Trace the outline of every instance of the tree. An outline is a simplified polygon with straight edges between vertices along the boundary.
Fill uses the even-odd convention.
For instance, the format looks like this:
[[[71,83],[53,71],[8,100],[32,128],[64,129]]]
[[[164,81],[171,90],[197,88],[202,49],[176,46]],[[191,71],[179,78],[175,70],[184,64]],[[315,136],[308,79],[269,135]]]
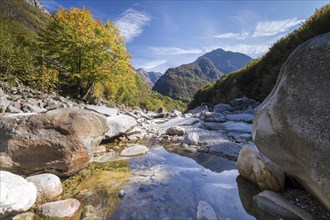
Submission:
[[[120,36],[120,32],[110,20],[104,24],[98,20],[94,19],[91,13],[88,9],[82,9],[72,8],[68,10],[61,8],[55,13],[47,29],[40,34],[42,43],[42,48],[46,50],[46,55],[51,59],[61,64],[64,68],[67,79],[70,83],[74,83],[76,87],[77,95],[86,98],[94,89],[97,83],[111,82],[114,76],[119,75],[123,72],[130,71],[130,56],[126,50],[124,38]]]

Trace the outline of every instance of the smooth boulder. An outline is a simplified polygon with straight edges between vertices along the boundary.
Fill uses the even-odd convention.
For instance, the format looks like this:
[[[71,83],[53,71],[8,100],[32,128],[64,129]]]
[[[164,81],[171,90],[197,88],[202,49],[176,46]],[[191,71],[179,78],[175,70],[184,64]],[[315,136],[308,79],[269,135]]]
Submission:
[[[136,156],[144,154],[148,152],[148,148],[146,146],[142,145],[131,145],[125,148],[125,149],[121,151],[120,155],[123,156],[127,157]]]
[[[37,196],[37,190],[34,184],[27,181],[22,177],[12,173],[5,171],[0,171],[0,219],[9,219],[15,215],[19,213],[24,212],[31,208],[34,204],[36,200]]]
[[[329,158],[330,152],[330,95],[329,91],[330,85],[330,33],[326,33],[318,36],[302,44],[294,50],[282,67],[276,85],[270,94],[259,107],[257,111],[253,126],[253,138],[259,150],[267,156],[289,175],[294,177],[310,192],[324,204],[330,212],[330,162]]]
[[[29,174],[42,171],[62,176],[74,174],[85,166],[89,162],[93,155],[93,148],[101,142],[104,134],[108,129],[106,122],[106,118],[102,115],[91,111],[75,108],[62,108],[42,113],[24,116],[19,116],[13,115],[0,117],[0,163],[2,169],[11,171],[21,174]]]
[[[259,208],[265,212],[271,214],[271,215],[280,219],[301,220],[312,220],[312,216],[308,213],[302,209],[294,205],[280,195],[274,192],[267,190],[266,190],[253,197],[253,199],[255,202],[258,208]]]
[[[283,171],[279,168],[264,155],[260,152],[258,150],[255,146],[251,145],[247,145],[242,148],[239,154],[237,161],[237,168],[241,176],[245,177],[256,185],[257,185],[260,190],[264,190],[281,191],[284,189],[285,179],[285,175]]]
[[[108,117],[107,118],[107,123],[109,128],[107,132],[105,134],[105,139],[109,139],[117,137],[125,134],[134,128],[137,124],[136,120],[132,117],[127,115],[116,115],[118,116]]]
[[[70,219],[78,215],[79,215],[79,211],[80,203],[78,200],[74,199],[65,199],[67,200],[62,200],[54,202],[48,203],[46,203],[40,206],[36,209],[37,214],[46,219]]]
[[[47,173],[43,173],[45,174],[40,174],[27,177],[26,180],[29,182],[33,183],[37,188],[37,199],[36,203],[38,204],[51,201],[53,199],[54,199],[61,194],[63,190],[62,188],[62,184],[60,180],[60,178],[53,174]]]
[[[171,127],[166,130],[166,134],[171,135],[176,135],[181,136],[186,134],[186,132],[185,128],[178,126],[174,126],[172,127]]]

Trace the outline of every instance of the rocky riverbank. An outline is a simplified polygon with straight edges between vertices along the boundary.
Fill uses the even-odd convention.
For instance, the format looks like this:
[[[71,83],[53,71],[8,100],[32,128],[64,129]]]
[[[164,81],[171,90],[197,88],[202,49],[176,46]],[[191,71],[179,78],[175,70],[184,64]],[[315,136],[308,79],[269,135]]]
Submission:
[[[0,219],[5,219],[18,215],[13,219],[32,219],[38,217],[52,219],[79,219],[106,218],[116,209],[121,197],[130,192],[121,191],[132,175],[137,177],[136,181],[148,181],[172,174],[164,171],[158,166],[151,168],[150,174],[140,167],[137,172],[129,164],[130,158],[146,154],[152,146],[163,146],[168,150],[191,158],[204,167],[219,173],[225,171],[221,163],[231,162],[229,166],[233,168],[242,148],[255,149],[251,134],[254,115],[259,103],[246,98],[237,99],[228,104],[219,104],[210,109],[204,105],[185,114],[175,110],[167,112],[161,109],[157,112],[145,112],[141,110],[126,109],[121,106],[116,108],[109,108],[97,102],[92,105],[75,101],[53,94],[48,95],[28,88],[8,88],[4,86],[0,89],[1,98],[0,103],[2,113],[0,117],[1,147],[0,158],[1,170],[1,196]],[[299,206],[320,219],[330,217],[324,209],[311,207],[321,207],[315,203],[307,206],[304,202]],[[210,206],[202,200],[196,207],[196,212]],[[147,192],[150,186],[140,184],[137,192]],[[160,186],[167,186],[165,179],[159,179]],[[247,199],[249,203],[254,203],[253,196],[251,196]],[[291,198],[292,193],[284,193],[284,197]],[[255,216],[264,211],[259,210]],[[208,218],[213,215],[210,211]],[[197,212],[197,216],[204,216]],[[260,181],[255,183],[260,186]],[[156,198],[162,201],[162,197]]]

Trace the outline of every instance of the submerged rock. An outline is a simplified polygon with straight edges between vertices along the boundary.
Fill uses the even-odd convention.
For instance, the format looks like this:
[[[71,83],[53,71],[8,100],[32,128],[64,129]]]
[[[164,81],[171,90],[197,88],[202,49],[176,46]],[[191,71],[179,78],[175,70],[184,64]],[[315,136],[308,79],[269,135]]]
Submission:
[[[216,215],[212,207],[206,202],[201,200],[202,201],[199,201],[197,209],[197,220],[212,220],[217,219]]]
[[[278,218],[297,220],[310,220],[313,218],[310,214],[306,212],[302,209],[294,205],[285,199],[285,198],[278,194],[274,192],[267,190],[265,190],[257,195],[253,198],[258,207],[259,208],[264,211]]]
[[[46,203],[38,207],[36,211],[38,215],[39,215],[44,218],[49,219],[70,219],[79,215],[78,211],[80,207],[80,203],[78,200],[74,199],[65,199],[67,200],[62,200],[54,202],[48,203]]]
[[[81,202],[81,206],[84,207],[83,213],[83,217],[88,217],[88,219],[107,219],[116,208],[121,199],[118,196],[118,191],[124,188],[125,185],[128,181],[130,174],[130,170],[127,162],[123,161],[115,161],[117,162],[96,163],[92,163],[86,168],[81,171],[77,174],[64,181],[63,186],[65,188],[63,198],[77,198]]]
[[[144,154],[148,152],[148,148],[146,146],[142,145],[131,145],[125,148],[125,149],[121,151],[120,155],[123,156],[127,157],[136,156]]]
[[[265,156],[260,152],[258,150],[255,146],[244,146],[240,152],[238,157],[237,164],[237,168],[241,176],[245,177],[252,182],[257,185],[260,190],[264,190],[266,189],[274,191],[281,191],[284,189],[285,179],[285,174],[277,165],[272,162]]]
[[[0,219],[9,219],[13,216],[21,212],[25,212],[33,206],[36,200],[37,196],[37,190],[34,184],[27,181],[23,178],[19,176],[6,171],[0,171]]]
[[[71,175],[84,167],[89,161],[93,155],[93,148],[101,142],[103,135],[107,130],[106,119],[103,115],[91,111],[75,108],[61,108],[43,113],[24,116],[17,115],[0,117],[1,122],[0,127],[0,163],[2,169],[9,170],[24,174],[30,174],[39,171],[44,171],[61,175]]]
[[[258,148],[284,171],[288,174],[295,177],[302,185],[325,205],[330,211],[330,162],[329,158],[330,152],[330,95],[329,91],[330,85],[330,76],[329,72],[330,66],[330,33],[326,33],[318,36],[302,44],[294,50],[282,68],[275,86],[271,93],[258,108],[254,122],[253,129],[253,138]]]
[[[50,201],[58,196],[62,193],[62,184],[59,178],[53,174],[49,174],[45,173],[46,174],[40,174],[32,176],[27,177],[26,180],[29,182],[33,183],[37,188],[37,199],[36,203],[38,204]]]

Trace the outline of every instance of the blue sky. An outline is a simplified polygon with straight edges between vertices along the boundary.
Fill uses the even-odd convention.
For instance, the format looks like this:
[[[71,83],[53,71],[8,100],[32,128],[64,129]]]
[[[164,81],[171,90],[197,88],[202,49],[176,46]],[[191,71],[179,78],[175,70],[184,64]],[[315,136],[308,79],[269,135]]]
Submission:
[[[93,13],[95,18],[105,21],[110,20],[116,24],[127,41],[127,49],[132,55],[132,61],[135,68],[143,68],[149,71],[156,71],[165,72],[168,68],[191,62],[205,53],[218,48],[244,53],[254,58],[261,57],[273,43],[296,28],[306,19],[314,13],[315,9],[330,3],[330,1],[246,1],[173,1],[162,1],[158,0],[146,1],[82,0],[41,0],[49,11],[56,10],[60,5],[65,8],[76,7],[88,7]]]

